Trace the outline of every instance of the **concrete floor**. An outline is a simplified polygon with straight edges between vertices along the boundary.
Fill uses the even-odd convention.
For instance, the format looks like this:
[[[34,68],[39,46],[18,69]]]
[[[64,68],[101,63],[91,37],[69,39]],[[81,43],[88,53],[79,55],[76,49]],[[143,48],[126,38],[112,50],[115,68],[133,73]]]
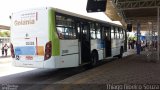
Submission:
[[[103,87],[102,90],[108,89],[111,89],[111,86],[116,85],[123,85],[122,89],[126,89],[127,90],[124,86],[125,85],[129,87],[129,84],[131,89],[135,90],[139,89],[139,90],[143,89],[154,90],[159,90],[160,88],[160,86],[157,84],[160,84],[160,64],[159,62],[157,63],[150,61],[148,61],[146,55],[143,54],[139,55],[134,54],[129,56],[109,62],[105,64],[84,72],[77,75],[75,75],[64,80],[60,81],[54,84],[61,85],[56,88],[61,90],[65,88],[67,88],[67,90],[81,88],[80,90],[83,88],[85,90],[90,89],[97,90],[101,90],[99,87]],[[114,90],[115,90],[114,88],[116,87],[113,87]],[[134,87],[132,86],[135,85]]]
[[[137,52],[134,50],[128,50],[130,51],[124,53],[124,57],[121,59],[114,59],[113,61],[107,62],[103,64],[96,67],[77,74],[53,83],[48,84],[42,89],[39,90],[105,90],[109,89],[118,90],[126,90],[130,89],[135,90],[146,90],[144,89],[151,90],[160,90],[160,85],[159,87],[160,81],[160,77],[159,79],[160,73],[160,64],[159,62],[157,63],[150,61],[146,55],[142,53],[141,55],[136,55],[135,53]],[[16,73],[28,71],[32,70],[33,69],[15,67],[11,66],[11,57],[6,57],[8,58],[2,57],[0,59],[0,68],[1,66],[0,73],[1,78],[2,76],[11,75]],[[65,72],[69,72],[71,71],[67,71]],[[50,81],[54,81],[52,80],[50,79]],[[30,89],[28,90],[32,90],[34,89]]]
[[[19,73],[20,73],[24,72],[33,70],[36,68],[28,68],[20,67],[16,67],[12,65],[12,58],[10,56],[6,57],[4,56],[0,56],[0,77],[1,77],[14,74]]]

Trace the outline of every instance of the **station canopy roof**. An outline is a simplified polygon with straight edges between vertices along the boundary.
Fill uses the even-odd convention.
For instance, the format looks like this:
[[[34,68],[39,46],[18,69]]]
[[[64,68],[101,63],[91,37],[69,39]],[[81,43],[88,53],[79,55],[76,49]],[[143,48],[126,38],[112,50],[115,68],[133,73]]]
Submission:
[[[117,21],[121,21],[122,25],[126,27],[127,24],[130,23],[133,25],[133,30],[136,30],[136,25],[138,21],[141,25],[141,29],[143,30],[147,30],[148,27],[146,26],[150,23],[154,24],[153,25],[153,28],[156,29],[157,23],[157,16],[158,7],[160,7],[160,0],[107,0],[106,12],[105,12],[108,17],[109,15],[110,19]]]
[[[5,30],[10,30],[10,27],[8,26],[0,25],[0,29]]]

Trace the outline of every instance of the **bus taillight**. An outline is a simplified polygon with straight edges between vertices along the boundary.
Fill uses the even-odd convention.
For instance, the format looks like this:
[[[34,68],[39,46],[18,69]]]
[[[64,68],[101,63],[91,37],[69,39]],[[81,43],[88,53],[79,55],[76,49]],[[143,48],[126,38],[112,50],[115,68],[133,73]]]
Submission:
[[[11,54],[12,58],[15,58],[14,49],[13,45],[12,44],[11,42],[10,46],[11,50]]]
[[[52,45],[51,41],[50,41],[46,43],[45,49],[45,53],[44,60],[46,60],[50,58],[52,54]]]

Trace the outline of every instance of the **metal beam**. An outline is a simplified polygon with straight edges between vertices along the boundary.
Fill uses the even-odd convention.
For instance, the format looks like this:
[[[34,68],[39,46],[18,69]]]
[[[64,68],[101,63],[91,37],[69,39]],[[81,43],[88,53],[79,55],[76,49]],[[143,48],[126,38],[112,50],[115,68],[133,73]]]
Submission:
[[[141,24],[142,25],[147,23],[148,22],[157,23],[157,17],[129,17],[131,18],[127,18],[127,23],[131,23],[136,25],[137,23],[138,20]]]
[[[158,8],[156,7],[160,6],[160,0],[139,0],[133,1],[127,0],[119,1],[121,0],[113,0],[114,3],[115,1],[117,2],[115,3],[116,7],[120,10],[127,10],[134,9],[147,8]]]
[[[113,6],[117,11],[122,18],[121,22],[124,22],[122,23],[126,22],[126,17],[123,11],[118,9],[117,6],[118,0],[108,0],[110,3],[111,1],[111,3]]]

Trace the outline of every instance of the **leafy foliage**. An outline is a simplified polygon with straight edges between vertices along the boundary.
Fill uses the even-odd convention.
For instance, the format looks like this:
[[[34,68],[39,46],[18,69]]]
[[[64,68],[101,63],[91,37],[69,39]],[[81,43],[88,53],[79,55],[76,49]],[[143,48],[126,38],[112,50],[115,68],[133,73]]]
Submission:
[[[3,31],[5,32],[0,32],[0,37],[10,37],[10,32],[8,31]]]

